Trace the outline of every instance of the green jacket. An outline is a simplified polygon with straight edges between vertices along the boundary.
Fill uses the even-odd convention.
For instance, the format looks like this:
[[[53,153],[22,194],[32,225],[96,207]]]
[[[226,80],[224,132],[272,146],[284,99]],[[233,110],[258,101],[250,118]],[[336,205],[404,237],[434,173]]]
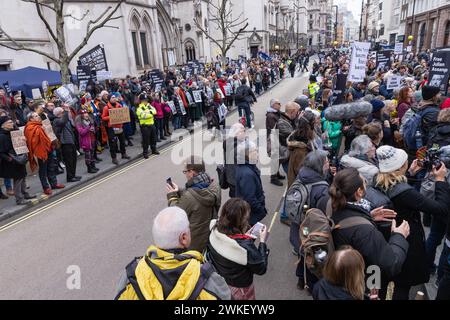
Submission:
[[[141,103],[137,109],[136,114],[138,118],[141,125],[154,125],[154,117],[157,113],[156,109],[152,106],[153,105]]]
[[[342,134],[342,126],[341,122],[333,122],[326,120],[324,118],[322,119],[323,131],[328,133],[328,136],[331,143],[334,151],[338,151],[340,147]]]

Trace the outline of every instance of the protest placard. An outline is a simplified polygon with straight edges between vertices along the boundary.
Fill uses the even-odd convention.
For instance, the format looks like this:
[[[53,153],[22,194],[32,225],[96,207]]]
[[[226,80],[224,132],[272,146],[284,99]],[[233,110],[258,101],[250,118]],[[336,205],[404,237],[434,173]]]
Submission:
[[[193,91],[193,95],[195,103],[202,103],[202,98],[201,91],[199,90],[195,90],[197,91]]]
[[[68,85],[60,87],[56,90],[55,91],[56,95],[58,96],[61,101],[70,105],[74,105],[76,102],[77,101],[73,94],[67,86]]]
[[[194,104],[194,101],[190,93],[189,92],[185,92],[185,95],[188,102],[188,105],[190,105]]]
[[[127,123],[131,121],[130,117],[130,113],[128,108],[112,108],[114,109],[109,109],[110,125],[115,125],[120,124]]]
[[[10,132],[11,136],[11,138],[14,150],[17,155],[25,154],[29,152],[26,141],[25,135],[23,130],[16,130]]]
[[[46,119],[42,121],[42,125],[44,129],[44,130],[48,137],[52,142],[58,139],[54,133],[52,125],[49,119]]]
[[[352,49],[352,55],[350,68],[348,78],[349,81],[354,82],[362,82],[366,75],[366,66],[368,58],[368,55],[370,47],[370,43],[366,42],[354,42]]]
[[[448,89],[448,85],[450,70],[450,51],[446,50],[440,50],[434,53],[431,61],[429,77],[429,85],[439,87],[442,92],[446,93]]]
[[[226,84],[228,85],[224,86],[225,93],[227,97],[232,95],[233,94],[233,90],[231,84]]]
[[[181,97],[179,96],[177,97],[180,108],[180,110],[183,116],[187,114],[186,109],[185,109],[183,101]]]
[[[395,55],[399,55],[403,54],[403,43],[400,42],[395,44],[394,53]]]
[[[172,101],[167,101],[166,103],[169,107],[170,108],[173,115],[177,114],[177,109],[176,111],[175,103]]]
[[[391,50],[383,50],[385,51],[381,51],[377,52],[376,57],[376,71],[383,70],[386,68],[390,68],[391,64],[392,64],[391,60],[392,52]]]
[[[387,81],[387,90],[391,90],[400,89],[401,87],[401,82],[403,77],[398,75],[394,75],[390,77],[389,77]]]

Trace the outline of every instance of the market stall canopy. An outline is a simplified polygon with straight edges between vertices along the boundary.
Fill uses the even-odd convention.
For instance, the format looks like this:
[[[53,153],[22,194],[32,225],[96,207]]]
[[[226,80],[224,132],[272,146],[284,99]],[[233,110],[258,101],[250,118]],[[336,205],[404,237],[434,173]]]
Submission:
[[[49,86],[54,86],[62,84],[61,79],[61,75],[59,71],[54,71],[32,67],[28,67],[12,71],[8,71],[0,72],[0,87],[3,83],[8,82],[10,87],[12,91],[23,91],[27,97],[32,98],[32,89],[38,88],[42,89],[42,85],[43,81],[47,81]]]

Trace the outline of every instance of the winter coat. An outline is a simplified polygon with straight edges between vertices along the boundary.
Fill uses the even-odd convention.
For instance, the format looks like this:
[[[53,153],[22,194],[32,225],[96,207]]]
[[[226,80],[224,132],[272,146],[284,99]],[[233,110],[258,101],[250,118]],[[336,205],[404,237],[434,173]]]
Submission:
[[[53,125],[55,133],[55,134],[58,138],[60,140],[61,144],[75,144],[75,136],[73,128],[71,123],[69,120],[69,115],[67,111],[65,111],[62,117],[58,118],[58,117],[53,121]]]
[[[246,85],[241,85],[241,86],[237,88],[235,96],[235,102],[237,106],[245,107],[249,105],[254,102],[258,102],[255,94],[251,89],[251,88]]]
[[[349,129],[345,132],[344,131],[345,139],[345,149],[346,151],[350,150],[351,144],[354,139],[360,135],[364,134],[363,133],[362,128],[359,128],[353,124],[352,124]]]
[[[53,151],[52,150],[52,143],[45,132],[41,122],[29,121],[25,127],[24,133],[27,141],[27,146],[29,150],[29,155],[30,167],[33,172],[36,169],[38,164],[35,158],[39,159],[43,161],[47,161],[49,152]]]
[[[355,300],[354,298],[345,288],[336,286],[332,284],[324,278],[320,279],[314,286],[312,295],[314,300]]]
[[[84,150],[92,150],[94,147],[93,143],[95,140],[95,136],[93,137],[94,133],[95,134],[92,130],[94,129],[94,125],[95,124],[91,123],[87,126],[81,119],[77,121],[76,127],[79,137],[79,144],[81,149]]]
[[[229,286],[240,288],[245,288],[250,286],[253,282],[253,274],[264,275],[267,271],[269,251],[265,243],[260,243],[257,248],[254,243],[255,240],[245,235],[240,235],[228,236],[218,231],[215,227],[216,222],[214,219],[211,223],[211,231],[208,245],[207,256],[215,268],[219,275],[223,277]]]
[[[110,124],[109,109],[115,109],[122,108],[121,104],[120,103],[116,103],[115,107],[114,105],[113,107],[111,103],[108,103],[103,109],[102,116],[102,120],[106,122],[108,128],[116,128],[121,129],[123,128],[123,124],[118,124],[112,125]]]
[[[406,102],[402,102],[397,106],[397,110],[399,121],[400,119],[400,125],[402,119],[406,113],[411,107],[411,104],[410,104]]]
[[[345,155],[341,158],[340,163],[341,167],[346,168],[353,168],[357,169],[360,174],[365,178],[369,185],[373,185],[375,176],[379,173],[379,168],[374,164],[370,162],[362,160],[358,158],[349,156],[350,155]]]
[[[248,202],[251,208],[250,220],[250,224],[253,225],[262,220],[266,216],[267,212],[265,205],[265,197],[261,180],[260,171],[255,165],[249,164],[239,164],[236,169],[236,197],[240,198]]]
[[[400,234],[396,233],[392,233],[387,243],[383,235],[376,227],[369,213],[361,207],[354,205],[348,203],[344,209],[333,213],[332,219],[336,225],[340,223],[344,219],[355,216],[364,218],[371,222],[371,224],[362,224],[344,229],[335,229],[333,232],[333,239],[336,248],[346,245],[350,245],[362,255],[366,266],[375,265],[380,267],[384,281],[391,279],[400,273],[408,251],[409,245],[407,240]]]
[[[323,131],[328,133],[328,137],[332,145],[332,149],[337,153],[339,151],[341,143],[342,137],[342,126],[341,122],[334,122],[326,120],[323,120]]]
[[[162,105],[159,101],[154,101],[152,104],[152,105],[156,110],[157,112],[155,116],[156,119],[163,119],[164,117],[163,103]]]
[[[25,178],[27,174],[26,170],[26,166],[19,164],[12,159],[10,155],[16,155],[16,152],[14,150],[11,138],[10,132],[0,128],[0,178],[13,179],[18,179]]]
[[[395,279],[397,283],[406,286],[412,286],[428,282],[429,278],[429,273],[427,265],[427,258],[425,250],[425,234],[422,223],[420,211],[426,213],[441,217],[447,220],[450,210],[450,186],[445,182],[436,182],[435,187],[435,199],[426,198],[412,187],[404,192],[391,199],[394,209],[397,213],[396,221],[398,226],[405,220],[409,223],[410,229],[410,234],[407,240],[409,244],[409,251],[401,272]]]
[[[210,232],[209,227],[211,220],[216,219],[221,203],[221,189],[216,183],[212,182],[207,188],[192,187],[176,192],[167,194],[168,206],[176,206],[186,211],[190,223],[191,237],[192,241],[189,249],[201,252],[206,248]]]
[[[267,142],[267,150],[269,155],[271,155],[271,135],[272,131],[276,128],[278,122],[281,116],[281,112],[270,107],[269,107],[266,114],[266,122]]]
[[[310,208],[315,208],[319,209],[325,213],[327,208],[327,204],[329,199],[328,186],[324,185],[316,185],[311,188],[310,196],[309,194],[310,203],[309,204]],[[299,172],[297,178],[303,185],[316,183],[322,181],[326,181],[326,179],[317,172],[307,167],[302,167]]]
[[[277,124],[277,127],[279,135],[279,149],[280,163],[284,163],[288,161],[289,161],[289,154],[287,142],[288,137],[295,131],[295,127],[294,123],[285,113],[281,113],[280,119],[279,120]]]
[[[235,138],[229,138],[224,140],[223,144],[224,156],[224,164],[226,172],[226,177],[228,184],[232,186],[236,186],[236,169],[238,164],[237,157],[237,148],[239,141]]]
[[[422,137],[423,141],[423,145],[427,145],[429,139],[433,133],[433,131],[438,124],[437,120],[440,110],[439,106],[435,105],[430,102],[424,101],[426,102],[422,102],[419,108],[420,111],[424,111],[426,109],[430,108],[431,110],[432,111],[427,111],[427,115],[426,113],[422,118],[421,127],[423,135]]]
[[[288,143],[289,155],[288,178],[288,188],[293,184],[306,157],[309,152],[313,149],[310,143],[308,144],[302,141],[297,141],[292,139],[292,135],[288,138],[287,145]]]
[[[439,123],[436,127],[432,134],[431,133],[428,143],[428,147],[430,148],[434,146],[432,145],[438,144],[440,148],[444,146],[450,145],[450,123]]]

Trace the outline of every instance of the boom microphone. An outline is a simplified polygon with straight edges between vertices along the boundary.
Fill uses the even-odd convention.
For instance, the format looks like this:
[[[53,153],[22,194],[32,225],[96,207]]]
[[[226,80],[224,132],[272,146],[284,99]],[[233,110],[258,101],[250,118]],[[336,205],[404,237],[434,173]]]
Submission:
[[[335,105],[330,107],[325,110],[325,118],[329,121],[337,121],[348,120],[356,118],[363,116],[369,116],[372,112],[372,107],[371,103],[364,101],[359,101],[345,104]]]

